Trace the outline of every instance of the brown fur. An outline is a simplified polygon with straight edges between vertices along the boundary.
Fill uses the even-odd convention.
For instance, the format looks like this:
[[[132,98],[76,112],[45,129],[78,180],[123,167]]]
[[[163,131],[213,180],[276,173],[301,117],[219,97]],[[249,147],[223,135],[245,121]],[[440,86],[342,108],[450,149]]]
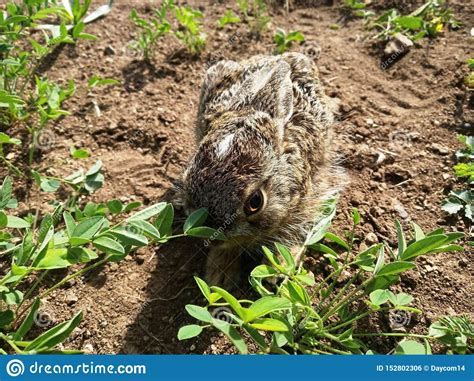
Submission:
[[[344,174],[337,168],[331,142],[331,128],[333,117],[328,100],[323,91],[314,64],[303,54],[289,53],[279,56],[257,56],[243,62],[221,61],[209,69],[202,87],[196,133],[199,146],[184,175],[183,202],[188,213],[200,207],[208,207],[210,217],[208,224],[223,231],[230,239],[224,243],[217,244],[211,249],[207,266],[207,279],[212,284],[232,286],[239,272],[241,252],[252,251],[264,244],[277,240],[290,246],[301,242],[316,218],[322,202],[336,192],[344,181]],[[244,201],[257,189],[262,189],[266,196],[266,206],[258,213],[248,217],[243,212]]]

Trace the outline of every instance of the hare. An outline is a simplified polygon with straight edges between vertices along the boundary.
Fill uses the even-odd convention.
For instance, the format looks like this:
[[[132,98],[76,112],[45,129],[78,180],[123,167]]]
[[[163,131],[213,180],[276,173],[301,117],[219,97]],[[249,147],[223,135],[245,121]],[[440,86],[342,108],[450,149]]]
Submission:
[[[277,241],[292,247],[302,243],[308,230],[312,226],[323,201],[340,190],[345,175],[338,168],[331,144],[333,117],[329,99],[324,94],[315,65],[304,54],[288,53],[280,56],[256,56],[243,62],[221,61],[208,69],[201,91],[196,131],[199,147],[184,173],[182,188],[182,203],[187,213],[204,206],[209,210],[209,218],[206,224],[222,231],[227,237],[228,241],[213,243],[206,263],[206,277],[209,284],[230,287],[236,287],[241,272],[242,256],[256,252],[264,244]]]

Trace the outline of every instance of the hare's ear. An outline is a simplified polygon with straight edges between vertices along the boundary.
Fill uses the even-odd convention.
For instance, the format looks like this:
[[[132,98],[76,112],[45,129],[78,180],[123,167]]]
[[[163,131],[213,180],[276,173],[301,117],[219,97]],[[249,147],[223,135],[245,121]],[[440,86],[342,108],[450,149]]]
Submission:
[[[248,79],[244,81],[240,90],[234,97],[236,104],[243,104],[250,105],[256,109],[268,113],[275,121],[279,131],[279,135],[283,136],[285,124],[290,120],[293,112],[293,95],[290,66],[284,61],[278,61],[255,71]]]

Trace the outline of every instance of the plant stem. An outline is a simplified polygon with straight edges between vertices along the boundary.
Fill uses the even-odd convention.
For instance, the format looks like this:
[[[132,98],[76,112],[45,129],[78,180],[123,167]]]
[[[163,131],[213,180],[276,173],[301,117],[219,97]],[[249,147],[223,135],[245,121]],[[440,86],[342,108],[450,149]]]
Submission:
[[[15,342],[11,340],[8,336],[0,332],[0,339],[2,339],[8,343],[13,349],[17,354],[23,354],[24,352],[20,349],[18,347],[15,343]]]
[[[110,256],[106,256],[101,260],[97,262],[74,273],[60,281],[50,288],[39,295],[37,298],[42,299],[49,295],[49,294],[69,281],[95,268],[100,266],[105,263],[109,260]],[[17,321],[23,316],[26,311],[28,311],[33,303],[33,300],[18,314],[16,319]]]
[[[35,289],[36,289],[47,274],[48,272],[48,270],[47,270],[43,272],[42,273],[36,280],[32,286],[24,296],[22,300],[18,306],[17,305],[16,314],[17,314],[24,301],[29,299],[29,298]]]
[[[355,337],[375,337],[379,336],[396,337],[412,337],[416,338],[433,339],[433,337],[426,335],[417,334],[405,333],[399,332],[401,333],[394,332],[392,333],[356,333],[352,335]]]
[[[347,303],[350,299],[364,288],[372,279],[373,278],[368,278],[367,280],[362,283],[339,302],[333,309],[329,311],[322,317],[322,321],[324,322],[325,321],[336,312],[338,311],[340,307]]]
[[[352,285],[359,275],[360,275],[361,271],[360,270],[355,274],[353,276],[344,286],[334,298],[330,301],[328,306],[326,307],[328,310],[333,306],[335,302],[341,298],[349,287]]]
[[[300,343],[295,343],[294,346],[294,348],[300,351],[305,354],[320,354],[331,355],[332,353],[320,350],[315,348],[311,348],[304,345]]]
[[[388,308],[383,308],[381,309],[376,311],[374,310],[370,310],[363,313],[349,320],[344,322],[337,325],[329,325],[329,326],[325,328],[330,332],[335,331],[343,327],[351,324],[356,321],[360,320],[369,315],[373,312],[379,312],[391,310]]]

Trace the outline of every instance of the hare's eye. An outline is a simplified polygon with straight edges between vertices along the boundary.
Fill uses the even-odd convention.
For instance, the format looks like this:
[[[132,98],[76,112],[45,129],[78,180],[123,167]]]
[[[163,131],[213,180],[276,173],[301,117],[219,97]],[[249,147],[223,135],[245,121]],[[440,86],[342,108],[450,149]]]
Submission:
[[[245,203],[244,207],[244,211],[247,216],[253,215],[254,214],[261,210],[264,204],[264,196],[262,191],[261,190],[257,190],[249,197]]]

